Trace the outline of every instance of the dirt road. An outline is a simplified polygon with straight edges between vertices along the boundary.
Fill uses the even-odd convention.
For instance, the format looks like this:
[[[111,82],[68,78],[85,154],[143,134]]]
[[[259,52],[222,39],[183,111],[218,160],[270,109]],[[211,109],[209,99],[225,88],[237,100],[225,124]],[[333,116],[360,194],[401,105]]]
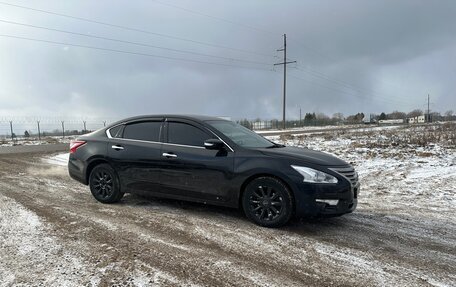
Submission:
[[[90,194],[88,188],[70,179],[64,166],[51,165],[42,160],[43,154],[7,154],[0,157],[0,286],[25,285],[48,286],[74,285],[113,286],[146,286],[150,285],[171,286],[414,286],[454,286],[456,282],[456,223],[454,213],[436,210],[418,209],[412,210],[398,202],[397,208],[383,209],[375,196],[361,197],[359,207],[355,213],[338,218],[315,220],[295,221],[283,229],[269,229],[258,227],[247,221],[239,211],[183,202],[143,198],[131,195],[126,195],[120,204],[104,205],[96,202]]]
[[[57,143],[55,144],[48,144],[32,145],[28,145],[8,146],[0,147],[0,154],[7,154],[28,153],[48,152],[65,151],[69,149],[69,144],[67,143]]]

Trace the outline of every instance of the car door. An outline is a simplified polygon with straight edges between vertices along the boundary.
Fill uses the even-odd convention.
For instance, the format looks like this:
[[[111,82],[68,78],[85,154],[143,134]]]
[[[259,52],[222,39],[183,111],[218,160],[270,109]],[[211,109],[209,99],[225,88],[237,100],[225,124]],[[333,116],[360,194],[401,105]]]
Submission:
[[[230,181],[233,174],[234,154],[230,149],[216,150],[209,150],[204,147],[204,140],[218,138],[204,127],[194,122],[174,119],[168,119],[165,124],[165,142],[162,148],[162,157],[163,163],[161,176],[160,180],[163,190],[168,193],[183,198],[221,202],[229,200]]]
[[[125,123],[119,131],[112,129],[107,132],[116,131],[116,135],[110,133],[111,138],[108,147],[108,154],[109,158],[117,172],[123,189],[127,192],[141,192],[150,193],[148,192],[158,191],[162,141],[161,143],[163,119],[149,119]]]

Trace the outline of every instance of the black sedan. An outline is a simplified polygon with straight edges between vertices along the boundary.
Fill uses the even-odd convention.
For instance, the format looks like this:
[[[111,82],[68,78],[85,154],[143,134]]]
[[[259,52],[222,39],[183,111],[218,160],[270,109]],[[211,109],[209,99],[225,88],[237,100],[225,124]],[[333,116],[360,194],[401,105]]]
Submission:
[[[80,137],[71,143],[68,167],[71,177],[89,186],[94,198],[103,203],[117,203],[125,193],[135,193],[237,208],[242,208],[248,218],[258,224],[267,227],[277,227],[286,224],[292,216],[336,216],[351,212],[356,208],[359,189],[358,177],[353,167],[344,161],[328,154],[303,148],[289,147],[272,142],[250,130],[233,122],[216,117],[169,115],[155,115],[130,118],[115,123],[108,127]]]

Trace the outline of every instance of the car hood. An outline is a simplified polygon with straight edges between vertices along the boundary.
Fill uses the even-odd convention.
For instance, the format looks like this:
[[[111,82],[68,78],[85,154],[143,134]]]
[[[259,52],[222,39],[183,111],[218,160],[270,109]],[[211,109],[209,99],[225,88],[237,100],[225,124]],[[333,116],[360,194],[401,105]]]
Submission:
[[[270,148],[260,150],[266,155],[271,156],[275,156],[286,157],[313,164],[325,166],[344,166],[348,165],[348,163],[336,157],[326,153],[313,150],[305,148],[294,147],[290,147],[286,146],[288,147]]]

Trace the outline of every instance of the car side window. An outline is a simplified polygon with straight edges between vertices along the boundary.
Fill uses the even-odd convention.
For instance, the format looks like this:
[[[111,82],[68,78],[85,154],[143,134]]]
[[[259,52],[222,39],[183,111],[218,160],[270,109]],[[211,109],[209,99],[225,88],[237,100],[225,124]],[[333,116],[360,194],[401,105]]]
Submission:
[[[196,127],[189,124],[178,122],[168,122],[168,143],[185,145],[194,146],[198,146],[200,147],[204,146],[204,141],[213,137],[206,132]]]
[[[112,138],[120,138],[121,136],[121,132],[123,125],[118,125],[120,126],[116,126],[110,129],[109,130],[109,134],[110,134]]]
[[[163,122],[155,121],[148,121],[144,122],[139,122],[126,125],[123,132],[123,138],[128,139],[148,141],[159,142],[160,136],[160,129]]]

